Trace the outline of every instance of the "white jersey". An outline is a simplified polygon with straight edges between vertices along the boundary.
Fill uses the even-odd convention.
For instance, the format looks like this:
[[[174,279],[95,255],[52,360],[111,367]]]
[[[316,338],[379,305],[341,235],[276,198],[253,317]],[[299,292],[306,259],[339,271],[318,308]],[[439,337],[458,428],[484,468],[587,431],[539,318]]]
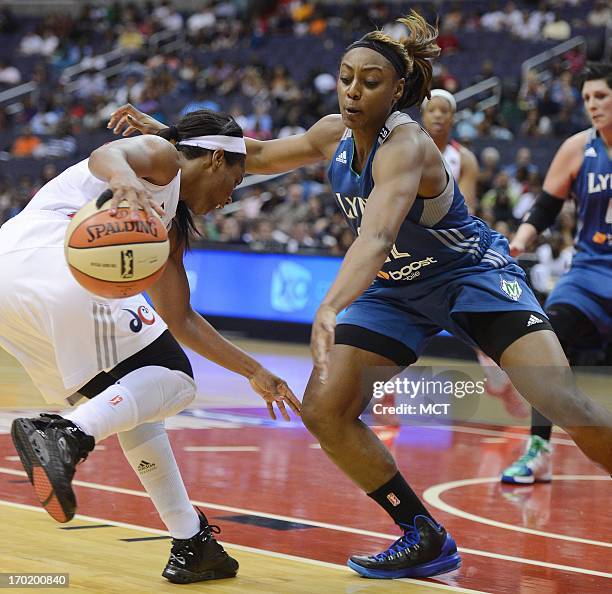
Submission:
[[[25,207],[24,211],[41,210],[55,211],[70,215],[77,211],[92,199],[96,198],[109,187],[107,183],[95,177],[89,170],[88,158],[70,167],[43,186]],[[146,188],[151,192],[153,200],[162,206],[166,214],[161,218],[168,229],[175,215],[179,199],[180,181],[180,171],[171,182],[164,186],[157,186],[143,179],[140,180]]]
[[[459,180],[461,172],[461,155],[460,151],[461,145],[452,139],[446,146],[443,153],[443,157],[449,167],[449,168],[453,177],[457,182]]]
[[[91,294],[74,281],[64,257],[64,237],[72,214],[107,189],[107,184],[89,173],[87,161],[82,161],[65,171],[41,188],[23,211],[0,227],[0,268],[2,275],[0,286],[0,345],[17,358],[48,402],[63,402],[102,371],[108,371],[158,338],[168,327],[141,295],[124,299],[110,300]],[[179,200],[180,172],[167,186],[156,186],[143,180],[153,197],[165,210],[164,224],[169,227]]]

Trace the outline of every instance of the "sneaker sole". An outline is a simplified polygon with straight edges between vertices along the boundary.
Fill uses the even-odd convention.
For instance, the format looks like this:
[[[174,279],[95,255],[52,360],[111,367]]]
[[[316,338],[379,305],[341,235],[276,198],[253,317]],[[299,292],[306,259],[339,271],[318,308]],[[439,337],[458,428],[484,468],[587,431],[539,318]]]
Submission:
[[[229,558],[227,563],[220,567],[211,569],[205,572],[199,573],[192,572],[188,570],[175,567],[165,568],[161,575],[172,583],[181,584],[193,583],[202,581],[206,581],[236,577],[239,566],[238,562],[234,558]]]
[[[461,556],[457,553],[441,558],[431,562],[408,568],[399,570],[390,571],[370,569],[357,564],[349,559],[347,565],[362,576],[367,578],[378,579],[389,579],[426,577],[430,577],[456,570],[461,566]]]
[[[533,476],[529,477],[523,477],[509,476],[503,475],[501,478],[501,482],[505,484],[528,485],[532,485],[535,483],[548,483],[552,481],[552,476],[546,476],[534,478]]]
[[[11,438],[18,455],[30,482],[33,484],[32,469],[32,465],[30,459],[25,453],[28,448],[22,445],[22,435],[19,423],[15,419],[11,426]]]
[[[42,506],[53,519],[60,523],[65,523],[73,519],[76,508],[76,502],[71,488],[66,489],[62,481],[53,478],[57,473],[52,470],[54,466],[62,467],[61,463],[46,446],[44,439],[37,432],[35,425],[29,419],[16,419],[13,423],[11,429],[11,435],[15,448],[33,486],[37,497]]]

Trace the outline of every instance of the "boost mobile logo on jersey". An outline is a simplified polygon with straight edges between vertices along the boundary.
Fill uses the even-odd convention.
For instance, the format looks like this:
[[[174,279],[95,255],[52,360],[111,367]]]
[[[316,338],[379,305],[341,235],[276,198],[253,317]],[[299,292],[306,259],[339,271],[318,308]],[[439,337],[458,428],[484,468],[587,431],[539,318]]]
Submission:
[[[396,271],[379,271],[377,275],[380,278],[387,280],[401,281],[412,280],[420,275],[420,270],[421,268],[438,262],[434,257],[429,257],[419,261],[414,261],[404,266],[400,269]]]
[[[155,321],[155,317],[154,313],[145,306],[140,306],[136,312],[130,309],[122,309],[129,313],[133,318],[130,322],[129,327],[132,332],[137,333],[142,329],[143,325],[152,325]]]
[[[134,259],[133,250],[121,250],[121,278],[128,279],[134,277]]]
[[[517,280],[512,281],[508,281],[501,277],[500,276],[501,284],[500,282],[501,289],[510,299],[514,301],[518,301],[522,293],[522,289],[520,285]]]
[[[284,261],[275,269],[272,276],[271,291],[270,299],[272,308],[277,311],[282,312],[293,312],[301,310],[307,305],[312,278],[310,271],[306,268],[302,266],[289,261]]]

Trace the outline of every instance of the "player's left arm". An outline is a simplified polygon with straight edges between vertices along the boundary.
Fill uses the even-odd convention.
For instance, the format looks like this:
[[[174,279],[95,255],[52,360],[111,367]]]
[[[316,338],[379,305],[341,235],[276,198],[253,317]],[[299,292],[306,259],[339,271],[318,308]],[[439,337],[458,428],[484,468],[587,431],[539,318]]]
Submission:
[[[272,406],[275,401],[284,419],[290,420],[283,403],[286,402],[294,412],[299,413],[300,407],[299,402],[285,381],[273,374],[245,352],[219,334],[203,317],[193,310],[190,304],[190,290],[183,262],[185,243],[179,241],[177,231],[170,229],[171,252],[166,267],[161,277],[148,291],[156,311],[161,315],[173,335],[180,343],[209,360],[249,379],[252,387],[266,402],[271,417],[276,419]]]
[[[170,331],[179,342],[208,359],[246,377],[252,376],[260,366],[255,360],[224,338],[201,316],[193,310],[190,304],[190,291],[186,272],[183,263],[184,243],[178,241],[178,233],[172,227],[170,231],[171,252],[165,269],[161,277],[148,291],[156,310],[167,324]]]
[[[475,214],[478,206],[477,191],[477,181],[479,169],[478,161],[473,153],[464,147],[461,148],[461,161],[460,176],[458,182],[460,190],[463,195],[470,214]]]

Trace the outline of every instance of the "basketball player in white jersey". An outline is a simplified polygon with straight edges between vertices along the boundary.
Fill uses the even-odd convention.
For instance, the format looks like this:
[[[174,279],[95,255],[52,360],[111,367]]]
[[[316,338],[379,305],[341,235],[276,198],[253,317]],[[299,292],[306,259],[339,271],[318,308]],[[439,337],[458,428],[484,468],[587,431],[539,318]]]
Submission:
[[[453,177],[457,182],[466,201],[470,214],[475,214],[478,206],[477,187],[477,179],[479,171],[478,161],[474,153],[453,139],[451,135],[456,111],[456,100],[451,93],[443,89],[431,89],[431,99],[425,99],[421,105],[423,126],[432,138],[449,167]],[[525,401],[518,393],[510,381],[506,373],[497,366],[493,360],[478,349],[476,354],[487,378],[487,390],[490,395],[501,398],[507,411],[518,418],[528,415],[529,409]]]
[[[470,214],[476,214],[478,203],[476,193],[478,170],[478,162],[473,152],[466,148],[451,137],[456,109],[456,102],[454,96],[449,92],[443,89],[431,89],[431,99],[425,99],[421,107],[423,125],[442,154],[465,199]]]
[[[24,210],[0,228],[0,268],[4,273],[0,291],[0,345],[18,359],[49,403],[73,403],[80,395],[90,399],[66,415],[43,415],[36,419],[17,418],[12,425],[13,441],[36,494],[48,513],[59,522],[70,521],[76,510],[76,501],[71,485],[77,463],[85,459],[98,441],[117,433],[122,448],[173,537],[172,553],[163,574],[170,581],[183,583],[234,576],[239,566],[212,537],[217,530],[191,506],[164,427],[164,419],[184,409],[195,397],[196,387],[191,366],[177,339],[197,353],[247,378],[257,393],[263,397],[274,419],[273,402],[288,420],[285,402],[298,413],[300,405],[286,383],[218,334],[200,315],[190,309],[189,288],[182,260],[193,213],[202,214],[227,204],[244,174],[246,149],[240,126],[230,117],[207,110],[193,112],[159,135],[120,140],[96,149],[88,159],[72,166],[41,188]],[[111,211],[125,198],[133,209],[157,210],[169,230],[171,254],[161,279],[148,291],[156,310],[152,309],[141,295],[127,299],[109,300],[90,294],[72,278],[63,254],[64,236],[72,214],[107,189],[114,193]]]

